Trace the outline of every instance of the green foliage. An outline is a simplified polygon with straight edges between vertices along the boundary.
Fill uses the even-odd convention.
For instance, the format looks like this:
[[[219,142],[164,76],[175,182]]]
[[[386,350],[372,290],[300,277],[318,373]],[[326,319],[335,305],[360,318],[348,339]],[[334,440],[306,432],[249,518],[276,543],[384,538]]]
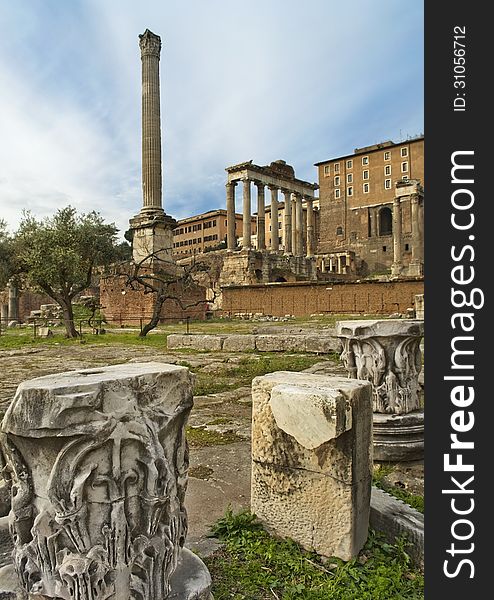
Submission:
[[[233,432],[226,432],[224,433],[212,430],[208,430],[203,427],[186,427],[186,434],[188,442],[191,447],[202,447],[220,445],[225,445],[242,440],[242,438]]]
[[[115,242],[117,229],[114,224],[106,224],[98,213],[94,212],[78,214],[74,208],[69,206],[59,210],[54,216],[38,221],[30,212],[25,212],[18,231],[15,236],[14,243],[20,269],[30,285],[44,292],[62,307],[67,337],[77,337],[77,332],[73,322],[72,301],[75,296],[91,285],[95,268],[107,266],[116,257]]]
[[[248,357],[241,359],[235,368],[225,368],[224,372],[218,371],[213,375],[206,373],[198,372],[196,379],[194,390],[194,395],[205,395],[217,393],[242,386],[251,385],[253,377],[264,375],[271,372],[283,370],[284,371],[300,371],[305,369],[320,361],[320,358],[314,355],[295,355],[293,356],[279,353],[275,355],[264,354],[260,356],[256,354],[249,354]]]
[[[213,593],[216,600],[266,600],[272,597],[287,600],[421,600],[423,596],[423,576],[412,569],[406,550],[407,543],[401,538],[394,544],[389,544],[372,531],[364,548],[358,557],[346,563],[336,558],[324,563],[317,555],[305,551],[292,541],[275,539],[266,533],[252,514],[243,511],[235,516],[229,508],[226,515],[213,527],[213,533],[226,543],[224,547],[206,560],[213,579]]]
[[[0,290],[5,286],[15,270],[15,259],[12,238],[8,233],[5,221],[0,219]]]
[[[70,299],[90,285],[94,267],[108,265],[115,257],[115,238],[117,230],[114,224],[106,224],[98,213],[79,214],[71,206],[58,210],[54,216],[38,221],[30,212],[25,213],[15,238],[16,249],[23,271],[26,275],[30,284],[45,292],[58,302],[63,297]]]

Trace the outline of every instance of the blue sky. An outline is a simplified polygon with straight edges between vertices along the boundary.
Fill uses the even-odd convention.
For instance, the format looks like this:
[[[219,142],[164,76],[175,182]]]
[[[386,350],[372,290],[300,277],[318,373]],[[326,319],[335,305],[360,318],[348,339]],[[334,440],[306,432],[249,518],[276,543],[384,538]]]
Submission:
[[[389,139],[396,141],[423,132],[423,1],[355,0],[345,3],[329,0],[251,0],[245,3],[228,0],[2,0],[0,10],[0,215],[14,230],[25,208],[41,218],[70,203],[81,211],[97,210],[124,231],[141,206],[140,143],[140,61],[138,37],[147,27],[162,37],[161,80],[164,210],[177,219],[225,205],[225,167],[249,159],[260,165],[282,158],[294,166],[298,178],[317,182],[316,162],[352,152],[354,148]]]

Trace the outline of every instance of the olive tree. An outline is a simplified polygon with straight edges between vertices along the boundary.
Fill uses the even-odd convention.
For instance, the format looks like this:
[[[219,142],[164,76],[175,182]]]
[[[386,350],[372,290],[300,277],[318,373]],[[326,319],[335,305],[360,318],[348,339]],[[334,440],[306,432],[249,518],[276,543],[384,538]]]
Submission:
[[[96,212],[78,214],[74,207],[68,206],[57,211],[55,215],[41,220],[36,219],[30,212],[25,212],[14,240],[16,256],[20,269],[30,285],[45,293],[61,306],[67,337],[78,337],[73,318],[73,299],[91,285],[96,269],[109,265],[118,255],[116,248],[116,234],[118,230],[114,224],[105,223],[102,217]]]

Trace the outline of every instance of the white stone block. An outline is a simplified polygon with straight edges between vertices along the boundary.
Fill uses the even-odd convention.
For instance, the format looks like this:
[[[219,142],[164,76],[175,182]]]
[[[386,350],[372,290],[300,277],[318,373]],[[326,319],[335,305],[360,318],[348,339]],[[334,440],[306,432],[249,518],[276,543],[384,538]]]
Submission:
[[[252,476],[251,510],[277,535],[293,539],[305,548],[326,556],[337,556],[347,561],[359,552],[367,539],[372,469],[372,418],[371,385],[366,382],[336,377],[287,372],[277,372],[253,380]]]

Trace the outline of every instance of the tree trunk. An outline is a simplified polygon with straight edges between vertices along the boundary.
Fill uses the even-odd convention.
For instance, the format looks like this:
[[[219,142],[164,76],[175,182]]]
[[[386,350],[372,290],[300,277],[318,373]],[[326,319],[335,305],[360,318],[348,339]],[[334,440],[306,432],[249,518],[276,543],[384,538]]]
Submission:
[[[79,336],[79,334],[75,326],[73,314],[73,309],[71,301],[63,299],[65,300],[59,302],[63,310],[63,315],[64,323],[66,330],[66,337],[71,338],[75,338]]]
[[[153,313],[151,318],[149,322],[145,325],[143,327],[138,337],[145,337],[150,330],[154,329],[158,325],[160,317],[161,310],[166,298],[164,295],[158,294],[155,301],[153,308]]]

